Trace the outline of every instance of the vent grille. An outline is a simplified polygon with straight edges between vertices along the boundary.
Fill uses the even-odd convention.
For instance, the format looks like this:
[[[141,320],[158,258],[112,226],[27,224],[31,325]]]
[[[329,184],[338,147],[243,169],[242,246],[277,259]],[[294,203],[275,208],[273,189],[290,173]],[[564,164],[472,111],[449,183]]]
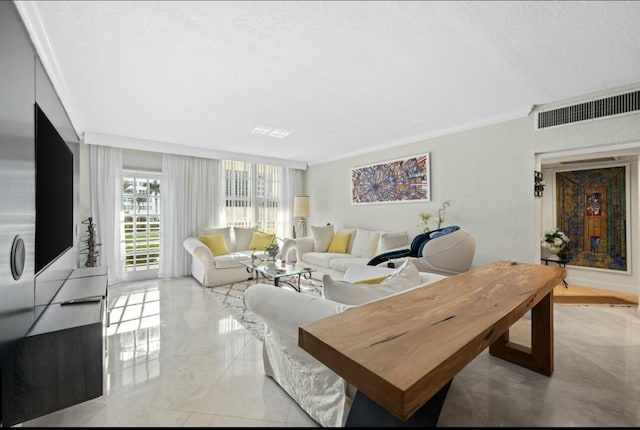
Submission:
[[[618,159],[615,157],[602,157],[600,158],[586,159],[582,160],[564,161],[560,162],[560,164],[571,164],[586,163],[601,162],[610,161],[614,161]]]
[[[595,100],[538,113],[538,129],[543,129],[566,124],[595,119],[637,111],[640,111],[640,90],[628,93]]]

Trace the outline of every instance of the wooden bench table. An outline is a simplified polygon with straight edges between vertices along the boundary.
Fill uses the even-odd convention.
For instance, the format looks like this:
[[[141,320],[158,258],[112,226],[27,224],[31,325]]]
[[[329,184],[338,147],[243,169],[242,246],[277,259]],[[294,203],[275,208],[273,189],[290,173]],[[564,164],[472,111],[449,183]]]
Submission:
[[[491,354],[548,376],[553,373],[553,288],[564,280],[565,268],[499,261],[402,294],[352,308],[342,313],[299,327],[299,346],[308,352],[358,389],[346,424],[355,426],[372,425],[410,425],[435,426],[450,383],[456,374],[489,346]],[[509,341],[509,327],[526,314],[531,309],[531,347],[519,345]]]

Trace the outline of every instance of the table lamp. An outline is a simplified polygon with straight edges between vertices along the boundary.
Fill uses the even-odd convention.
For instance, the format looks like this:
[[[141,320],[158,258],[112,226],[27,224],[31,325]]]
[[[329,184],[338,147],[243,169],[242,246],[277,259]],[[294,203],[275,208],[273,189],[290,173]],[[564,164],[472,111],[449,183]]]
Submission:
[[[299,218],[298,223],[298,231],[296,235],[298,237],[306,237],[306,222],[305,218],[309,217],[310,213],[309,196],[296,196],[294,199],[294,203],[293,214],[294,218]]]

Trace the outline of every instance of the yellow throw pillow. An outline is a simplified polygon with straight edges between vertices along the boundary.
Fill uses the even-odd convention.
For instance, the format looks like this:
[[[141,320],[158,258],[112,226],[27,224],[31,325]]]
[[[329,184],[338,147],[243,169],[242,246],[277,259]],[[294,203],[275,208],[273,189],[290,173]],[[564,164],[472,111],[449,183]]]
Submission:
[[[275,234],[271,234],[260,232],[254,232],[250,243],[248,249],[253,251],[253,249],[262,251],[270,244],[274,243],[275,239]]]
[[[329,246],[327,252],[334,253],[347,253],[347,248],[351,234],[347,233],[342,234],[334,234],[331,241]]]
[[[391,276],[390,274],[388,275],[380,276],[380,277],[363,280],[357,281],[357,283],[362,284],[360,283],[369,284],[379,284]]]
[[[214,256],[224,255],[230,253],[223,234],[210,234],[212,235],[203,236],[199,238],[210,250]]]

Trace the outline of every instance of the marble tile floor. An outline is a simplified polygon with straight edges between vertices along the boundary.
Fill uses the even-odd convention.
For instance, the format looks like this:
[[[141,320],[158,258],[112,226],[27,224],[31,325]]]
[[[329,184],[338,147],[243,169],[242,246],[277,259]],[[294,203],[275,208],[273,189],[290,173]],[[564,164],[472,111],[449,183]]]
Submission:
[[[229,316],[209,291],[190,277],[171,280],[149,280],[110,287],[111,324],[109,329],[104,396],[23,423],[18,426],[102,427],[318,427],[277,384],[263,374],[261,342]],[[555,305],[555,371],[552,377],[545,377],[491,356],[486,349],[454,378],[438,426],[530,426],[539,427],[562,426],[573,427],[640,426],[640,314],[637,307],[588,305]],[[527,315],[512,327],[511,335],[515,340],[528,334],[530,319]]]

